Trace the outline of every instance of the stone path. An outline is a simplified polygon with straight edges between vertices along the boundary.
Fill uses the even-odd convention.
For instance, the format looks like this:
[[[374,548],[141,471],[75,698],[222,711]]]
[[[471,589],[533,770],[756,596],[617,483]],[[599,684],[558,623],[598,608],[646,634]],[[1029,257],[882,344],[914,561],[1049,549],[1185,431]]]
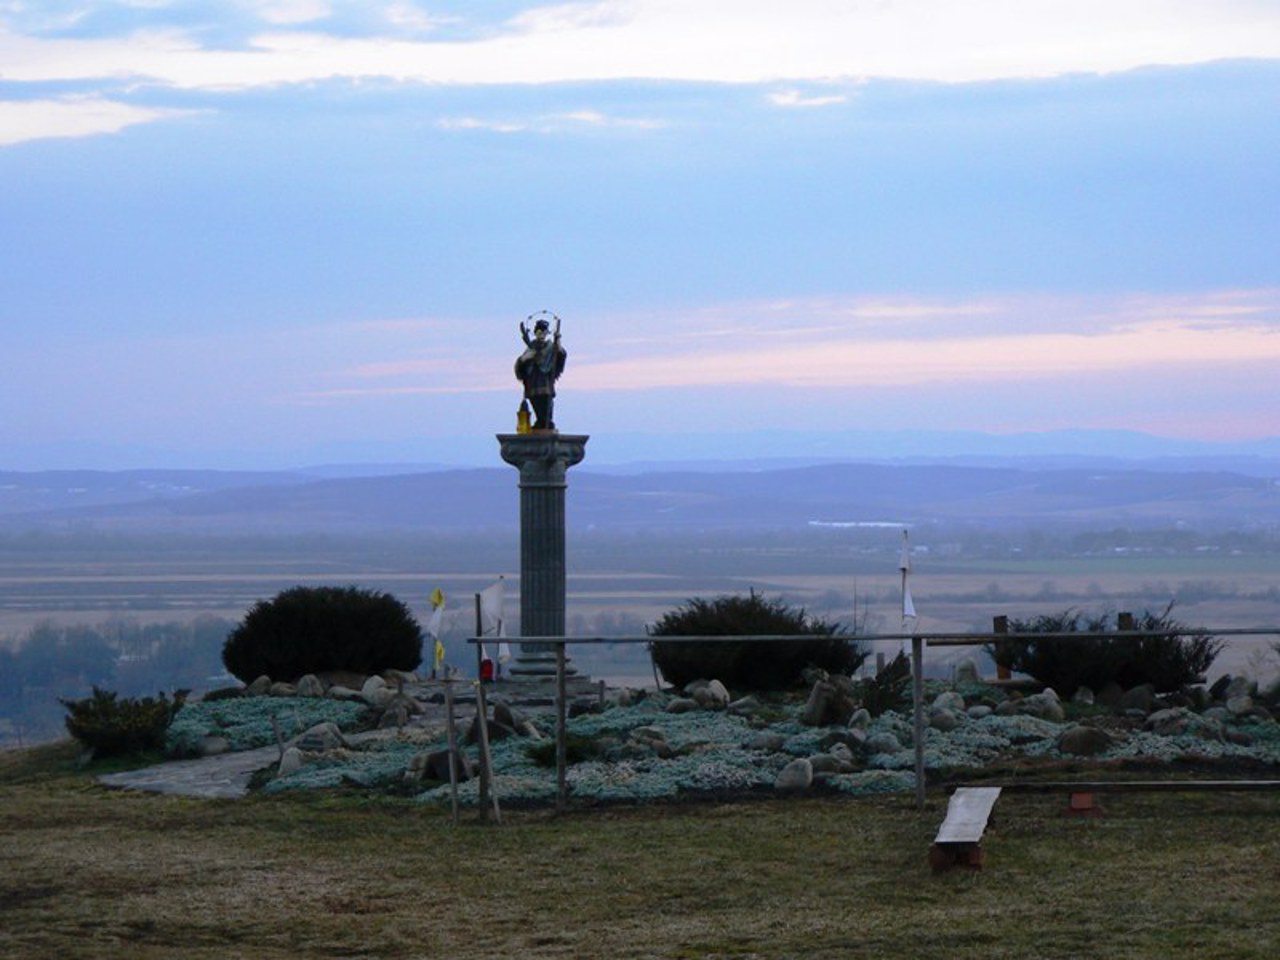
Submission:
[[[103,786],[157,793],[208,798],[240,798],[247,794],[250,780],[254,772],[278,761],[279,748],[272,746],[202,758],[168,762],[151,767],[99,776],[98,780]]]

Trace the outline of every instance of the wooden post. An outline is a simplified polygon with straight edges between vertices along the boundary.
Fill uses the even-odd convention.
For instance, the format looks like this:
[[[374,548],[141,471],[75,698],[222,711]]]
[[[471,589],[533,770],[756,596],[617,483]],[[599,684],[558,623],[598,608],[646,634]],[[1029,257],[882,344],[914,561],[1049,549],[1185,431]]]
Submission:
[[[556,762],[557,780],[556,807],[558,814],[565,811],[567,804],[567,700],[565,641],[555,643],[557,688],[556,697]]]
[[[925,788],[924,743],[926,726],[924,720],[923,653],[923,638],[915,635],[912,639],[912,675],[914,718],[913,726],[916,786],[915,792],[917,809],[923,810],[925,801]]]
[[[492,782],[493,776],[487,729],[487,706],[482,681],[476,680],[477,698],[477,723],[479,738],[481,774],[480,793],[480,819],[483,821],[488,819],[488,810],[491,803],[496,824],[502,823],[495,789]]]
[[[1003,635],[1008,633],[1009,624],[1007,615],[998,615],[993,618],[993,632],[998,635]],[[997,680],[1007,680],[1011,679],[1011,672],[1008,667],[997,663]]]
[[[454,701],[451,680],[446,677],[445,682],[446,716],[447,724],[447,741],[449,753],[449,767],[452,813],[452,822],[456,826],[459,820],[459,805],[457,771],[455,766],[457,754]]]

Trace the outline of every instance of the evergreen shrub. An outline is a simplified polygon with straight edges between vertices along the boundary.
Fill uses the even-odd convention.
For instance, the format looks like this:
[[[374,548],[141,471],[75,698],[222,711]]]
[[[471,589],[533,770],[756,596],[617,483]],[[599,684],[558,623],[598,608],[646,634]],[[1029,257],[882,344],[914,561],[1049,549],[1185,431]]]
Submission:
[[[1097,691],[1113,682],[1125,690],[1149,682],[1157,692],[1169,692],[1201,680],[1223,646],[1223,640],[1209,636],[1186,636],[1187,627],[1171,617],[1172,603],[1160,614],[1145,612],[1134,620],[1133,630],[1118,631],[1107,614],[1089,617],[1071,610],[1024,620],[1010,620],[1009,631],[1016,633],[1109,633],[1113,635],[1086,639],[1053,639],[1022,641],[998,640],[986,648],[997,664],[1028,675],[1068,698],[1081,686]]]
[[[177,691],[171,701],[162,693],[156,698],[119,698],[117,694],[94,686],[90,697],[78,700],[60,700],[68,712],[65,722],[67,731],[98,758],[124,756],[160,750],[164,747],[166,730],[185,700],[187,691]]]
[[[407,606],[389,594],[352,587],[296,587],[283,591],[271,600],[257,602],[227,638],[222,657],[227,670],[247,684],[264,674],[274,680],[291,681],[311,672],[344,671],[372,675],[389,669],[414,670],[422,660],[422,630]]]
[[[856,670],[866,655],[840,625],[811,617],[802,609],[793,608],[778,600],[767,600],[753,591],[748,596],[730,595],[712,599],[692,598],[680,607],[663,615],[649,631],[652,637],[698,636],[707,637],[751,636],[793,636],[797,639],[734,642],[652,641],[650,647],[655,664],[669,683],[679,687],[699,679],[718,679],[731,690],[774,691],[798,685],[805,667],[818,667],[830,673],[848,674]]]

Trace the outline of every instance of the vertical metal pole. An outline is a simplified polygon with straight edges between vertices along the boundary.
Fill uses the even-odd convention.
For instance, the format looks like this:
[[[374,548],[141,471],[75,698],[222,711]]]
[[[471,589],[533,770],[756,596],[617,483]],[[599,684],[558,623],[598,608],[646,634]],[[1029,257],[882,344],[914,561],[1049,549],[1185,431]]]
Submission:
[[[556,740],[557,792],[556,805],[557,812],[563,812],[567,805],[567,709],[566,660],[565,641],[555,643],[556,655],[557,684],[556,705],[557,715]]]
[[[916,804],[919,811],[924,808],[926,790],[924,756],[925,725],[924,718],[923,655],[923,638],[915,635],[912,639],[912,667],[914,719],[913,730],[914,740],[916,789]]]

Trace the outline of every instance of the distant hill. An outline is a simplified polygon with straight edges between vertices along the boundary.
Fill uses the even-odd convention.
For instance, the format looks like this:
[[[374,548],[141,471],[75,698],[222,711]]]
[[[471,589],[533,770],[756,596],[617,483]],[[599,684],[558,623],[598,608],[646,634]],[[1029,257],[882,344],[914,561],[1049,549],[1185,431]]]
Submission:
[[[609,530],[790,529],[812,525],[968,523],[994,528],[1032,525],[1145,526],[1189,525],[1211,528],[1263,528],[1280,526],[1280,479],[1231,471],[1181,468],[906,465],[829,463],[780,469],[654,469],[638,472],[594,472],[585,464],[569,474],[568,519],[571,527]],[[0,530],[90,530],[144,533],[366,533],[396,531],[513,529],[518,523],[517,475],[510,468],[444,469],[404,473],[381,467],[375,476],[344,476],[354,468],[343,467],[335,478],[306,470],[275,472],[195,471],[60,471],[0,474]]]

